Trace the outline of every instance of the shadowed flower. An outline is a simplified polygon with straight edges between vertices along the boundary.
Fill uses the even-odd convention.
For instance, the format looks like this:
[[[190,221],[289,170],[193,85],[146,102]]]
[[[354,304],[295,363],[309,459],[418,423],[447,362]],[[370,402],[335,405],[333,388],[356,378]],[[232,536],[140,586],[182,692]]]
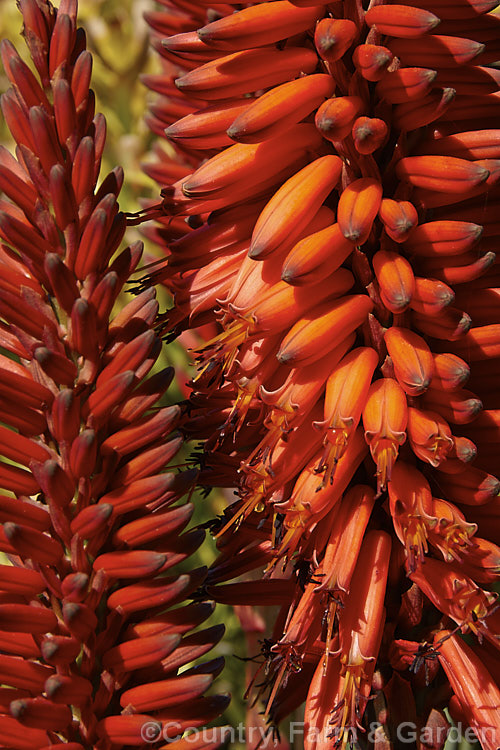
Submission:
[[[95,112],[94,94],[89,87],[92,62],[82,29],[76,28],[77,1],[64,0],[57,11],[47,0],[20,0],[24,34],[36,73],[23,61],[9,41],[1,42],[2,61],[12,87],[1,97],[2,110],[16,144],[16,157],[0,148],[0,262],[1,266],[0,335],[0,443],[3,460],[0,464],[0,548],[3,559],[0,577],[0,743],[16,750],[62,746],[72,749],[136,747],[164,741],[163,725],[176,721],[176,734],[217,717],[229,700],[225,695],[204,695],[223,665],[222,658],[178,672],[208,651],[222,637],[222,626],[189,633],[213,612],[213,603],[198,601],[175,608],[201,586],[207,572],[202,568],[181,574],[175,566],[190,557],[204,540],[202,530],[184,531],[194,510],[191,503],[178,501],[192,488],[197,472],[165,470],[184,442],[177,432],[183,414],[179,406],[166,406],[163,398],[173,378],[173,368],[157,368],[162,343],[154,328],[158,307],[153,289],[145,291],[113,312],[116,300],[141,259],[141,242],[118,251],[127,223],[116,202],[124,175],[117,167],[97,185],[105,139],[105,120]],[[219,747],[220,739],[203,747]]]
[[[435,634],[434,644],[439,660],[449,679],[454,693],[467,720],[475,731],[477,738],[485,750],[492,750],[499,746],[500,716],[499,712],[500,700],[498,685],[491,676],[486,667],[467,644],[455,634],[449,631],[441,631]]]

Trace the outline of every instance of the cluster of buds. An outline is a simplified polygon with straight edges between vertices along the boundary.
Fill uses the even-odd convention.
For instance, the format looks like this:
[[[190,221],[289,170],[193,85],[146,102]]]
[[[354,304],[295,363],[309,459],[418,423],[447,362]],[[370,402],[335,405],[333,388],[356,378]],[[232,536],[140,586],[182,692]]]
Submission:
[[[117,168],[97,184],[105,138],[105,118],[95,112],[95,97],[89,86],[92,62],[83,30],[76,25],[77,0],[63,0],[57,11],[48,0],[20,0],[24,36],[33,64],[30,68],[7,40],[1,44],[2,61],[11,87],[1,98],[2,111],[16,144],[16,156],[0,147],[0,317],[0,442],[3,459],[0,463],[0,552],[0,745],[15,750],[55,747],[78,750],[167,745],[165,726],[173,722],[175,737],[218,716],[228,701],[227,695],[204,695],[222,666],[222,658],[190,665],[209,651],[222,635],[222,625],[191,632],[211,615],[214,603],[199,599],[179,607],[204,583],[206,568],[181,573],[175,566],[190,557],[204,540],[202,529],[185,530],[193,511],[192,503],[180,500],[193,487],[196,471],[167,468],[184,442],[177,429],[183,417],[180,406],[169,406],[165,396],[173,376],[172,368],[159,369],[161,340],[154,328],[159,305],[152,289],[114,306],[142,256],[142,242],[118,251],[127,223],[116,202],[124,176]],[[167,744],[173,750],[185,747],[185,740]],[[216,748],[217,742],[189,747]]]
[[[208,485],[238,487],[238,499],[213,526],[220,553],[209,574],[207,590],[219,602],[280,606],[271,637],[265,641],[265,680],[258,680],[270,722],[276,724],[306,700],[306,727],[324,730],[305,737],[306,750],[346,746],[375,718],[381,725],[380,744],[394,748],[397,719],[425,728],[437,721],[448,727],[443,708],[475,728],[486,750],[499,746],[500,702],[499,614],[493,586],[499,574],[500,482],[496,476],[500,418],[497,382],[500,371],[500,278],[495,251],[499,238],[500,175],[499,84],[499,18],[491,13],[497,0],[422,0],[399,4],[290,0],[236,4],[196,0],[162,0],[163,10],[147,14],[164,72],[144,80],[158,95],[148,119],[153,131],[171,143],[146,170],[164,187],[159,225],[148,231],[168,256],[152,277],[173,292],[174,307],[163,323],[171,334],[202,326],[212,331],[199,352],[187,433],[206,440],[201,478]],[[253,580],[218,585],[251,571]],[[458,632],[471,634],[475,645],[467,647]]]

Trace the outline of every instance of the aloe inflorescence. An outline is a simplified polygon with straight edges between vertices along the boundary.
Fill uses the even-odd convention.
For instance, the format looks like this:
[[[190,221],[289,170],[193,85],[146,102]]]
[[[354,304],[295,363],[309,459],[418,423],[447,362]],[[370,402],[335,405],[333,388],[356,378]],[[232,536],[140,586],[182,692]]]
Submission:
[[[475,730],[485,749],[496,748],[500,726],[498,573],[499,489],[496,456],[500,439],[497,380],[500,360],[497,246],[499,231],[498,28],[494,0],[420,0],[415,4],[291,1],[236,4],[163,0],[162,9],[147,15],[164,72],[144,79],[158,95],[147,119],[152,130],[170,143],[146,169],[162,186],[162,217],[151,234],[167,257],[150,278],[171,290],[175,305],[162,324],[169,334],[204,327],[186,432],[206,440],[202,480],[209,485],[238,488],[238,497],[213,527],[220,553],[210,573],[210,595],[225,603],[279,606],[253,688],[270,723],[276,725],[305,701],[305,747],[309,750],[369,742],[368,728],[375,720],[383,747],[397,746],[397,727],[407,720],[420,729],[449,728],[448,716]],[[221,585],[229,571],[249,579]]]

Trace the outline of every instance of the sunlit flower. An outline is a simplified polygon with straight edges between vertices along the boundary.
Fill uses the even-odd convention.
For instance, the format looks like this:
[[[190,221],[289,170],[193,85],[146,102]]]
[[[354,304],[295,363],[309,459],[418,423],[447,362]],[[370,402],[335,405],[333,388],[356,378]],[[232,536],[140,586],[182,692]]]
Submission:
[[[500,695],[497,682],[489,673],[487,667],[467,644],[455,634],[449,631],[441,631],[436,633],[434,643],[441,664],[447,675],[460,707],[470,725],[475,731],[477,738],[485,750],[492,750],[498,746],[500,726]]]

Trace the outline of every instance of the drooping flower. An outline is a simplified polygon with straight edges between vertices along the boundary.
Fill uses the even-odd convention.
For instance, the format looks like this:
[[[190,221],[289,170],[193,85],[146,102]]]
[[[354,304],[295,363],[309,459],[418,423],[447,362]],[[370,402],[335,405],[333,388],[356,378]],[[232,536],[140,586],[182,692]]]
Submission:
[[[190,557],[204,539],[201,530],[185,531],[194,507],[180,498],[192,488],[196,472],[165,470],[184,442],[175,430],[183,417],[181,407],[165,405],[164,396],[173,378],[173,368],[157,368],[162,341],[154,329],[158,308],[154,290],[146,290],[113,312],[117,299],[141,259],[141,243],[119,250],[127,222],[116,201],[124,178],[119,167],[99,181],[106,122],[95,110],[94,94],[89,87],[92,62],[82,29],[77,27],[77,2],[63,0],[57,11],[48,0],[21,0],[25,37],[35,72],[24,62],[8,40],[0,45],[4,69],[12,87],[1,98],[3,114],[16,143],[16,157],[0,147],[0,267],[0,407],[1,483],[0,508],[0,679],[1,683],[0,744],[19,750],[61,746],[74,750],[144,746],[145,742],[165,743],[164,727],[175,721],[176,736],[219,715],[228,697],[204,694],[223,665],[220,659],[178,672],[206,652],[222,637],[222,626],[189,633],[213,612],[213,605],[201,600],[181,606],[205,580],[205,568],[180,573],[175,566]]]
[[[325,727],[333,717],[341,731],[324,740],[324,747],[345,744],[368,722],[361,697],[376,692],[378,708],[393,699],[396,714],[431,726],[447,701],[448,672],[431,669],[434,687],[424,710],[419,694],[425,681],[421,667],[439,658],[432,644],[435,629],[457,627],[485,636],[497,648],[494,582],[498,575],[498,398],[495,377],[500,359],[497,262],[499,186],[498,73],[498,19],[492,12],[496,0],[440,0],[438,5],[419,0],[414,5],[313,2],[302,0],[239,4],[167,0],[151,21],[165,72],[146,81],[161,97],[150,122],[157,135],[165,128],[171,151],[146,169],[163,185],[163,215],[156,236],[167,257],[153,277],[173,292],[175,307],[163,320],[171,333],[210,322],[217,333],[199,350],[188,430],[207,439],[202,481],[238,487],[239,498],[213,526],[220,552],[238,571],[264,570],[264,580],[214,586],[210,595],[240,605],[248,597],[281,606],[265,657],[269,666],[265,707],[272,722],[285,717],[305,696],[298,669],[312,685],[305,713]],[[340,596],[325,566],[332,560],[332,534],[344,550],[351,544],[346,499],[366,484],[377,494],[366,526],[366,540],[384,531],[392,540],[384,603],[372,625],[370,659],[362,689],[332,645],[345,631],[348,613],[369,606],[349,582]],[[390,643],[412,643],[412,661],[392,658],[391,674],[377,666],[389,663]],[[449,603],[456,588],[465,596],[457,610]],[[395,733],[385,712],[384,731]],[[178,237],[183,216],[188,228]],[[321,692],[321,717],[315,702]]]
[[[441,631],[435,634],[435,643],[440,662],[448,677],[461,711],[465,714],[466,720],[475,731],[481,745],[485,750],[489,750],[498,747],[500,726],[500,717],[499,713],[500,699],[498,684],[488,671],[487,667],[471,648],[455,634],[449,631]]]

